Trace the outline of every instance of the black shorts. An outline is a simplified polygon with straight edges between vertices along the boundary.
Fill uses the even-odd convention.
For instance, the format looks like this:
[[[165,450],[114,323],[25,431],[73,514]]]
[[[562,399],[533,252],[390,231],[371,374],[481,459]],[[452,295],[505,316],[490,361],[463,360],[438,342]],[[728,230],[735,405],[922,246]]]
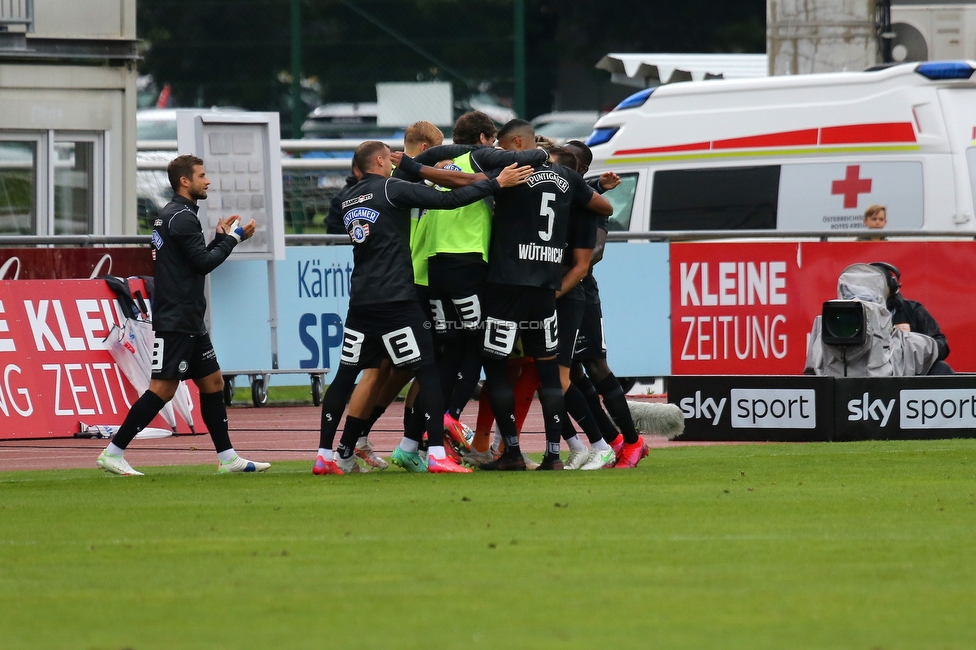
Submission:
[[[488,269],[480,254],[449,255],[439,254],[428,258],[428,273],[430,296],[435,334],[448,337],[457,336],[466,331],[473,332],[479,329],[483,321],[483,299]]]
[[[425,327],[424,313],[417,301],[399,301],[350,307],[345,323],[340,361],[342,365],[364,368],[374,368],[379,366],[383,359],[388,358],[398,369],[413,369],[434,361],[433,344],[428,322]]]
[[[152,350],[151,371],[151,379],[166,380],[200,379],[220,370],[209,334],[193,335],[175,332],[156,332]]]
[[[577,338],[573,357],[575,361],[601,360],[606,358],[606,346],[604,334],[602,310],[600,302],[587,300],[584,307],[581,325]]]
[[[555,291],[551,289],[511,285],[488,284],[485,293],[485,318],[483,344],[483,356],[499,359],[507,358],[514,348],[516,340],[520,335],[525,356],[546,358],[555,355],[558,343],[558,319],[556,311]]]
[[[582,299],[582,293],[570,292],[557,300],[557,309],[559,328],[559,337],[557,353],[557,361],[559,365],[569,367],[574,359],[574,353],[586,302]]]

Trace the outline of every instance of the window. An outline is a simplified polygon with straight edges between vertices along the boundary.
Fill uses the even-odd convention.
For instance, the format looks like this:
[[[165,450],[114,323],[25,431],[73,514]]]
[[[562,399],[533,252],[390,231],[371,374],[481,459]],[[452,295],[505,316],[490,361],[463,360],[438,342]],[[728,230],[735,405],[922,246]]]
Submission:
[[[37,210],[37,141],[0,140],[0,235],[33,235]]]
[[[966,155],[968,171],[970,179],[971,192],[973,197],[974,207],[976,207],[976,147],[971,147],[966,150]]]
[[[95,181],[95,147],[92,141],[73,141],[69,142],[55,142],[54,149],[54,235],[87,234],[93,232]]]
[[[101,133],[62,131],[32,131],[0,130],[0,235],[50,235],[99,234],[104,232],[104,207],[105,203],[103,137]]]
[[[615,188],[602,195],[612,204],[614,211],[608,223],[610,231],[626,231],[630,229],[630,225],[637,186],[639,177],[638,173],[620,174],[621,183]]]
[[[779,165],[778,166],[747,167],[657,171],[654,175],[651,205],[651,230],[723,230],[746,229],[776,229],[780,169]]]

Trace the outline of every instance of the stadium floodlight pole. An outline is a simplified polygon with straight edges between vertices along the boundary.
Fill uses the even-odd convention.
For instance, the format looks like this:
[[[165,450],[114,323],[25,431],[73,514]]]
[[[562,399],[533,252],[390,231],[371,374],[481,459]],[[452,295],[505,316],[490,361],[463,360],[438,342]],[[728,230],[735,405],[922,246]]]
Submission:
[[[514,19],[513,23],[514,57],[514,109],[518,117],[524,119],[526,115],[525,33],[525,5],[524,0],[514,0]]]
[[[302,63],[301,46],[301,23],[300,0],[291,0],[291,101],[292,105],[291,126],[291,139],[302,139],[301,127],[304,116],[301,112],[301,67]]]

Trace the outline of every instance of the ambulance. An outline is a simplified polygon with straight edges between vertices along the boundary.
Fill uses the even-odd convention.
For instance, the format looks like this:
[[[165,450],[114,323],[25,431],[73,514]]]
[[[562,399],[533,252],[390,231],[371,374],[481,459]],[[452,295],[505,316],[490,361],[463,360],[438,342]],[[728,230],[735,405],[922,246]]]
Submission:
[[[763,230],[852,236],[864,231],[863,213],[870,204],[887,206],[887,231],[973,231],[976,177],[976,61],[951,61],[902,64],[868,71],[677,83],[646,89],[632,95],[598,121],[587,141],[595,155],[590,172],[615,171],[623,183],[607,195],[615,205],[611,228],[623,231]]]

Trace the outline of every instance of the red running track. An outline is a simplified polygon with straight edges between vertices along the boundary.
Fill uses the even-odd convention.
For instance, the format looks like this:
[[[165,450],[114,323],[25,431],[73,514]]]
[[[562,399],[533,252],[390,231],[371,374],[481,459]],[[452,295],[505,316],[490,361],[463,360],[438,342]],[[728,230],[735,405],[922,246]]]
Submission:
[[[259,409],[249,405],[228,408],[231,440],[239,453],[248,459],[267,461],[306,460],[311,464],[318,445],[318,431],[321,408],[311,406],[266,406]],[[94,468],[97,456],[107,443],[104,439],[61,438],[44,440],[0,441],[0,471],[81,468]],[[136,468],[150,466],[216,464],[216,457],[208,435],[182,435],[158,439],[135,440],[128,448],[125,458]],[[402,437],[403,403],[392,404],[369,435],[377,454],[389,455]],[[540,406],[537,400],[531,408],[523,430],[523,449],[528,452],[542,452],[544,448],[543,424]],[[669,441],[662,437],[648,437],[648,443],[653,447],[730,443],[690,443]],[[477,416],[477,402],[470,402],[463,420],[473,426]]]

